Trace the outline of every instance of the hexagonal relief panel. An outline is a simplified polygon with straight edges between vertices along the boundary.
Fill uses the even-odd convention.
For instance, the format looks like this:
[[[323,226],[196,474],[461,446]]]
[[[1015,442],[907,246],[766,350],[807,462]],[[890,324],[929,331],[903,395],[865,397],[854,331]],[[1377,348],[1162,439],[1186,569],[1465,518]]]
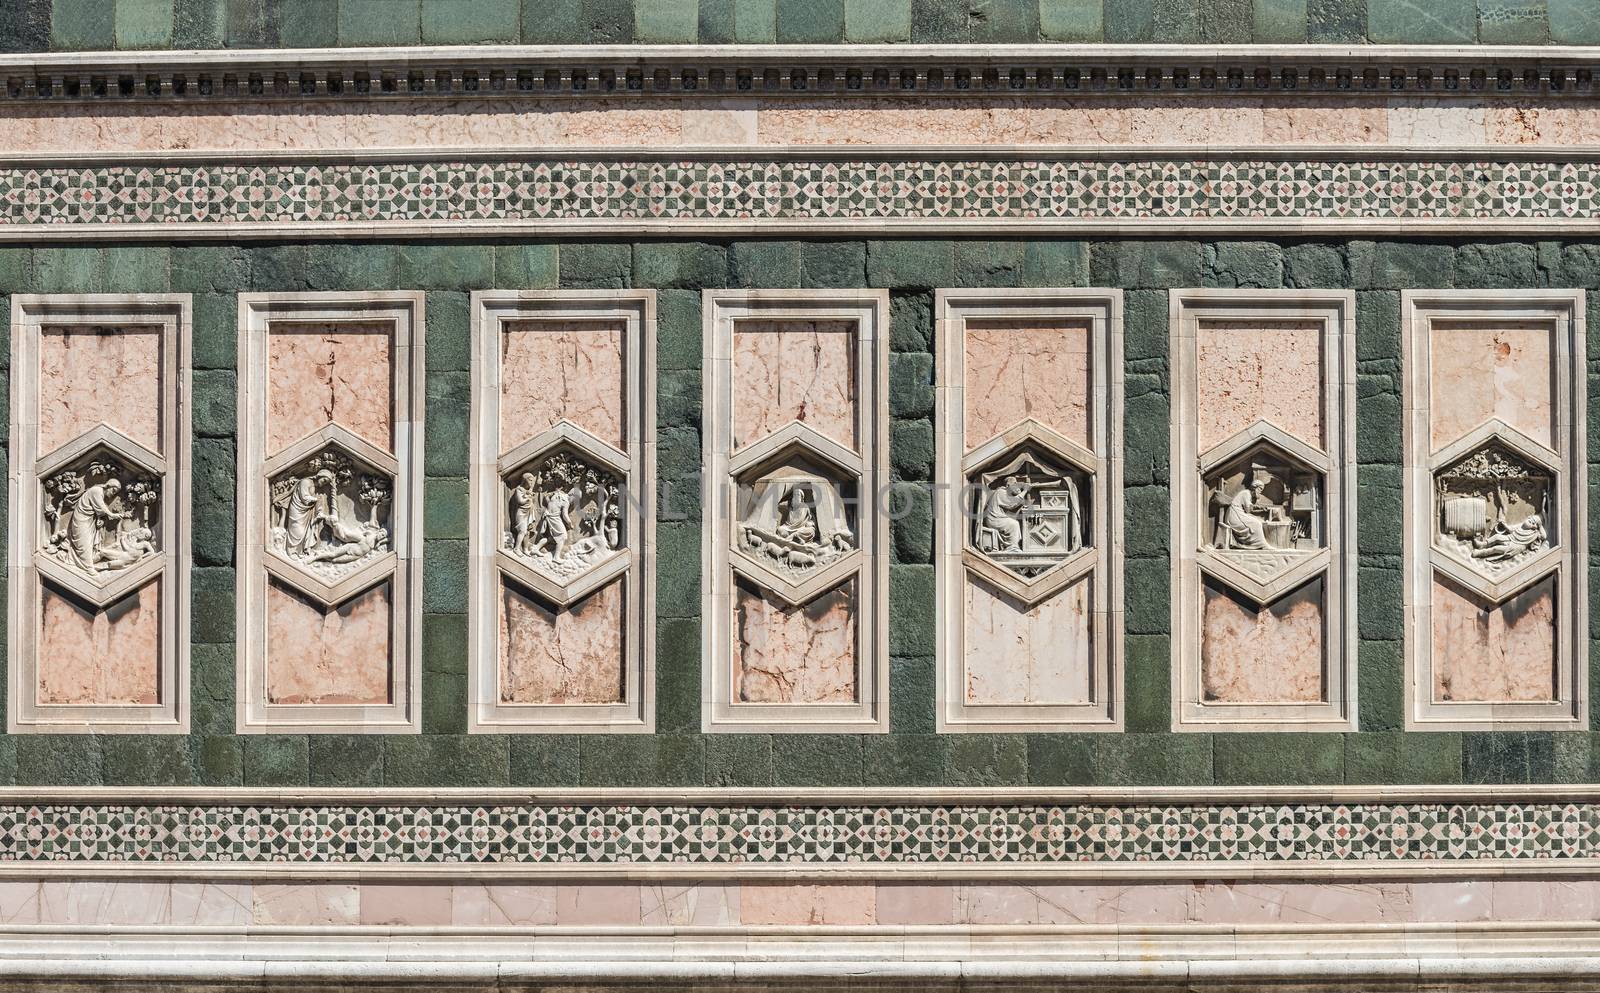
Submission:
[[[1496,579],[1553,545],[1551,530],[1555,481],[1552,472],[1507,445],[1492,440],[1434,473],[1435,545],[1486,578]]]
[[[1322,473],[1270,442],[1263,441],[1201,475],[1205,502],[1203,548],[1213,552],[1241,571],[1265,583],[1289,569],[1306,556],[1315,553],[1326,545]]]
[[[563,445],[536,454],[501,476],[503,518],[500,546],[508,555],[562,584],[594,567],[626,545],[624,477],[597,458],[591,458],[574,446]]]
[[[389,552],[392,536],[390,513],[394,478],[335,443],[327,442],[310,455],[268,479],[271,510],[268,541],[271,550],[323,584],[335,584]]]
[[[834,471],[823,460],[792,452],[775,464],[760,467],[738,478],[736,544],[739,550],[766,569],[795,583],[831,565],[858,547],[855,520],[856,481]]]
[[[161,528],[161,491],[159,473],[101,443],[95,445],[74,459],[41,477],[42,498],[40,503],[45,521],[40,533],[41,555],[45,560],[101,586],[160,554]]]
[[[967,478],[967,547],[1022,577],[1035,578],[1092,544],[1091,472],[1032,440],[1013,446],[970,473]]]

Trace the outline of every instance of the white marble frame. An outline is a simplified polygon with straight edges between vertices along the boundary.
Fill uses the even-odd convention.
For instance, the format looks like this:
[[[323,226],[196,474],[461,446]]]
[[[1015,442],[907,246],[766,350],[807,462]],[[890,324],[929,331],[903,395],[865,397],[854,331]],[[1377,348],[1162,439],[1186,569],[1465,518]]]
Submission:
[[[652,733],[655,725],[655,409],[656,291],[550,291],[481,291],[471,294],[471,356],[472,380],[469,554],[470,564],[468,645],[469,675],[468,733]],[[502,523],[499,418],[503,324],[553,321],[624,325],[624,397],[628,499],[625,514],[629,546],[620,569],[609,572],[607,581],[626,570],[624,700],[614,704],[510,704],[499,701],[498,600],[503,573],[499,537]],[[565,420],[543,435],[579,430]]]
[[[425,294],[414,291],[374,292],[320,292],[242,293],[238,296],[239,403],[238,407],[237,656],[237,733],[421,733],[422,515]],[[391,582],[391,703],[373,705],[271,704],[266,697],[266,598],[269,575],[266,538],[267,490],[265,483],[268,355],[267,344],[273,323],[303,324],[386,325],[392,326],[394,461],[397,465],[391,517],[391,563],[357,589],[342,591],[341,602],[386,579]],[[269,574],[299,589],[298,584],[278,570]]]
[[[1356,730],[1356,630],[1355,293],[1348,290],[1174,289],[1169,298],[1172,410],[1170,430],[1172,682],[1174,731],[1232,731],[1333,732]],[[1316,575],[1324,576],[1324,700],[1310,703],[1212,703],[1203,700],[1200,658],[1204,557],[1200,554],[1203,498],[1197,418],[1198,384],[1197,330],[1201,322],[1320,322],[1322,326],[1324,451],[1324,515],[1326,541],[1320,567],[1297,575],[1294,588]],[[1258,436],[1273,441],[1280,432],[1270,431]],[[1291,590],[1270,590],[1272,601]],[[1238,589],[1233,579],[1218,577],[1223,584]]]
[[[1529,289],[1509,290],[1408,290],[1401,293],[1402,362],[1404,367],[1403,486],[1406,724],[1406,730],[1588,730],[1588,682],[1586,358],[1585,292],[1578,289]],[[1444,702],[1433,700],[1432,582],[1435,569],[1451,565],[1432,543],[1433,472],[1455,457],[1459,441],[1511,434],[1520,449],[1545,449],[1496,420],[1488,421],[1436,453],[1431,444],[1431,341],[1435,321],[1480,326],[1510,321],[1548,325],[1554,341],[1551,375],[1556,450],[1541,452],[1559,495],[1556,528],[1559,544],[1552,552],[1493,585],[1451,568],[1447,573],[1455,582],[1465,579],[1474,596],[1497,603],[1545,577],[1556,576],[1556,699],[1548,702]]]
[[[9,548],[7,613],[8,659],[7,733],[188,734],[190,726],[191,423],[190,419],[192,308],[189,294],[42,294],[11,297],[11,396],[9,437],[8,522]],[[41,705],[37,698],[38,616],[42,578],[35,559],[41,518],[39,479],[43,462],[86,449],[110,430],[103,424],[49,453],[38,452],[39,337],[46,326],[161,327],[162,336],[162,456],[142,452],[142,459],[161,479],[161,552],[126,590],[128,594],[159,578],[162,583],[160,702],[152,705]],[[68,594],[93,595],[92,583],[67,581]],[[122,448],[140,447],[117,434]]]
[[[1039,289],[938,289],[935,295],[936,363],[935,400],[936,469],[935,474],[936,592],[939,632],[936,671],[937,732],[1039,732],[1055,730],[1115,731],[1123,728],[1123,457],[1123,342],[1122,291],[1113,289]],[[1094,660],[1088,701],[1068,704],[971,704],[965,700],[965,583],[970,572],[962,506],[967,460],[980,453],[994,454],[1033,434],[1031,421],[1023,421],[967,450],[965,443],[964,365],[966,328],[968,320],[1017,320],[1090,324],[1091,394],[1093,549],[1081,566],[1092,575],[1093,611],[1091,630]],[[1062,587],[1054,583],[1045,598],[1059,593]]]
[[[704,348],[703,375],[705,401],[702,563],[702,725],[704,733],[781,731],[787,733],[887,732],[889,728],[888,572],[889,526],[881,489],[889,480],[887,388],[889,297],[887,290],[762,290],[702,290]],[[849,321],[856,325],[857,436],[860,444],[858,553],[848,558],[856,564],[847,575],[857,576],[858,700],[842,704],[739,703],[734,700],[732,662],[732,608],[735,579],[731,553],[736,490],[731,476],[733,417],[732,347],[735,323],[742,320]],[[826,584],[829,590],[847,577],[841,574]]]

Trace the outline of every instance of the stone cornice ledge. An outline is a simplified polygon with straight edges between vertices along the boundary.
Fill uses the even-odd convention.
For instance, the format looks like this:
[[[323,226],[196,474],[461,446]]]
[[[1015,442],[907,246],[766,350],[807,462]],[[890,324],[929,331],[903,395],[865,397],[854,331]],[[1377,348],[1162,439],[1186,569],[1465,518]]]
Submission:
[[[894,990],[941,991],[1056,989],[1075,980],[1145,991],[1293,989],[1307,993],[1338,990],[1523,991],[1538,988],[1571,992],[1600,990],[1600,946],[1594,925],[1490,924],[1266,927],[1188,926],[1141,928],[1112,926],[1018,927],[692,927],[627,929],[293,928],[6,928],[0,969],[9,989],[43,989],[64,981],[93,989],[159,982],[163,990],[284,988],[283,983],[352,983],[394,989],[507,990],[533,988],[547,991],[658,988],[709,990]]]
[[[851,45],[497,46],[55,53],[0,56],[0,100],[120,102],[267,99],[372,99],[429,96],[650,97],[684,95],[779,97],[1073,95],[1200,97],[1240,93],[1386,98],[1400,93],[1470,97],[1546,94],[1580,97],[1594,96],[1600,48],[1551,46],[1109,45]]]
[[[509,787],[362,788],[105,786],[0,786],[0,804],[42,803],[150,803],[190,805],[293,804],[404,805],[442,803],[460,804],[627,805],[692,804],[791,807],[851,805],[895,805],[910,806],[1079,804],[1097,806],[1124,806],[1160,803],[1195,805],[1390,803],[1543,803],[1600,804],[1600,784],[1458,784],[1450,785],[1207,786],[1201,787],[1098,787],[1076,786],[995,788],[946,787],[737,788],[583,787],[537,789]]]

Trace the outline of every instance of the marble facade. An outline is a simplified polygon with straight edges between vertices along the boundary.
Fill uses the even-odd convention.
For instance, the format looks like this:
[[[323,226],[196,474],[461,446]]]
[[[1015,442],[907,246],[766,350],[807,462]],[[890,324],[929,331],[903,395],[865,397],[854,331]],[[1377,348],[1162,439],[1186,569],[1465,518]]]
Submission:
[[[940,290],[936,297],[940,355],[936,407],[938,533],[937,580],[940,611],[939,726],[943,731],[1045,730],[1060,726],[1115,731],[1121,715],[1121,527],[1122,338],[1120,293],[1094,290],[978,291]]]
[[[1584,296],[1581,292],[1531,289],[1512,295],[1468,291],[1407,293],[1403,299],[1407,397],[1406,446],[1407,661],[1412,697],[1407,717],[1409,726],[1459,728],[1585,727],[1587,684],[1581,654],[1587,614],[1585,460]]]
[[[471,552],[470,727],[482,731],[650,731],[654,724],[654,406],[655,298],[654,292],[489,292],[473,294],[473,432]]]
[[[1171,295],[1171,353],[1174,359],[1173,476],[1173,674],[1175,731],[1210,726],[1302,730],[1350,728],[1355,720],[1354,551],[1354,297],[1347,293],[1280,291],[1178,290]]]
[[[184,417],[189,387],[190,304],[186,296],[92,294],[73,296],[17,296],[12,299],[11,513],[9,538],[17,552],[9,576],[8,628],[11,641],[9,731],[13,732],[185,733],[188,727],[189,475],[190,425]]]
[[[1588,573],[1588,295],[1600,291],[1600,94],[1593,49],[1308,46],[987,44],[999,28],[1054,39],[1080,14],[1140,32],[1139,3],[521,2],[514,0],[32,0],[0,15],[0,299],[10,313],[6,735],[0,735],[0,987],[12,988],[622,990],[1042,989],[1600,991],[1600,735],[1591,733]],[[777,40],[836,15],[846,36],[948,12],[950,45],[907,31],[899,44],[507,46],[6,54],[25,21],[64,39],[103,12],[119,42],[167,12],[243,45],[278,6],[349,31],[464,17],[600,21],[633,36],[770,9]],[[1308,18],[1426,6],[1430,26],[1474,5],[1326,0]],[[1484,32],[1547,6],[1475,0]]]

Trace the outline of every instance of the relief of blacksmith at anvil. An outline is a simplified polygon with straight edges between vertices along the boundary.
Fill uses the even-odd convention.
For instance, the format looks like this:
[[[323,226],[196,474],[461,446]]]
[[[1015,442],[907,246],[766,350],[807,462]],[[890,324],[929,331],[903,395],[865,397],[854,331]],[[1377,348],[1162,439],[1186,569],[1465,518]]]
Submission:
[[[987,556],[1023,575],[1035,575],[1083,547],[1084,523],[1078,484],[1069,473],[1048,468],[1032,454],[1024,451],[1003,465],[976,476],[972,523],[973,545]]]

